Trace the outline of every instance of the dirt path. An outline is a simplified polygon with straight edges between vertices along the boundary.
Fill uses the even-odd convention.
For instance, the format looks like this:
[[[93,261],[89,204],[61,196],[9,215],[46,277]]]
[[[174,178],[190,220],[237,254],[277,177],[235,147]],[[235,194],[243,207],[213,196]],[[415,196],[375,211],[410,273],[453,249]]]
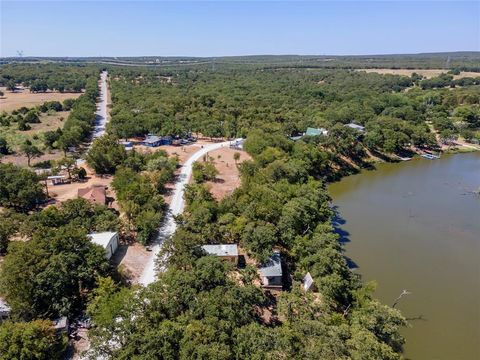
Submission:
[[[159,233],[152,246],[152,251],[139,280],[139,283],[145,286],[155,281],[156,277],[155,265],[155,261],[161,249],[164,240],[175,232],[176,228],[176,224],[174,220],[174,215],[177,215],[183,212],[184,206],[184,199],[183,197],[185,188],[191,176],[193,163],[201,158],[209,152],[224,147],[228,147],[231,142],[227,141],[226,142],[216,143],[204,146],[189,158],[182,167],[181,171],[175,186],[173,195],[169,210],[159,230]]]

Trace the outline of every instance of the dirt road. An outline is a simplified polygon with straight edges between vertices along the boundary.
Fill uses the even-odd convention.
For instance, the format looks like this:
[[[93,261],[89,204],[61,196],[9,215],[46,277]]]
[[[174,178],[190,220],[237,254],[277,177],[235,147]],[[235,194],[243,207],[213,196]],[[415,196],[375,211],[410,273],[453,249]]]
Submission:
[[[99,98],[97,103],[97,107],[95,123],[93,133],[93,139],[97,138],[105,134],[105,129],[107,121],[107,84],[106,80],[108,75],[107,71],[103,71],[100,76],[100,91]]]
[[[176,228],[176,224],[174,220],[174,215],[180,214],[184,208],[184,201],[183,197],[186,184],[187,185],[192,172],[192,164],[209,152],[225,146],[229,146],[230,141],[226,142],[218,143],[206,145],[191,156],[182,167],[181,172],[175,185],[173,196],[169,211],[168,211],[159,231],[159,233],[152,246],[152,251],[140,278],[139,283],[145,286],[155,281],[156,277],[155,264],[155,259],[157,258],[164,240],[175,232]]]

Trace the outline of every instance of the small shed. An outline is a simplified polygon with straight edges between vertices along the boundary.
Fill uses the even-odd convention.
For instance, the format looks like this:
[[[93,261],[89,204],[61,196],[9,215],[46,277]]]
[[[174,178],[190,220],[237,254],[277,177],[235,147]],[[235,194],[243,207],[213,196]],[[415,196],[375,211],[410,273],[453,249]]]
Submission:
[[[11,309],[10,307],[4,299],[0,297],[0,319],[7,319],[10,315]]]
[[[67,181],[67,177],[64,175],[51,175],[53,176],[48,176],[47,179],[48,180],[53,184],[51,185],[58,185],[63,184]]]
[[[264,288],[265,287],[282,288],[283,284],[283,275],[281,261],[281,255],[279,251],[275,251],[273,255],[269,259],[268,261],[259,268],[259,271]]]
[[[303,288],[305,291],[309,291],[309,290],[314,288],[314,282],[313,278],[309,272],[308,271],[303,280]]]
[[[106,204],[106,193],[105,186],[103,185],[94,185],[92,186],[78,189],[77,193],[78,197],[84,198],[88,201],[93,204],[97,204],[104,205]]]
[[[314,128],[308,127],[305,133],[306,136],[324,136],[328,135],[328,130],[324,128]]]
[[[350,123],[345,125],[345,126],[349,127],[362,133],[365,132],[365,127],[362,126],[354,123]]]
[[[106,252],[106,259],[110,259],[117,249],[118,247],[118,243],[119,237],[117,232],[100,232],[98,233],[92,233],[88,235],[92,242],[104,248]]]
[[[236,264],[238,263],[238,248],[236,244],[217,244],[215,245],[203,245],[202,248],[207,254],[217,256],[223,260],[226,260]]]

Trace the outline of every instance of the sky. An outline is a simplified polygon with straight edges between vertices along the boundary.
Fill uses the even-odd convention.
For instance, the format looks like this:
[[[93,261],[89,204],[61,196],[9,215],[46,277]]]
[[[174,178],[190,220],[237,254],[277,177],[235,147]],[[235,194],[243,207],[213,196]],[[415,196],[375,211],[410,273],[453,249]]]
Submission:
[[[217,1],[213,2],[193,1],[36,1],[32,2],[0,0],[0,56],[16,56],[19,49],[26,56],[220,56],[268,54],[346,55],[388,54],[457,51],[480,51],[480,2],[446,1],[369,1],[309,1]]]

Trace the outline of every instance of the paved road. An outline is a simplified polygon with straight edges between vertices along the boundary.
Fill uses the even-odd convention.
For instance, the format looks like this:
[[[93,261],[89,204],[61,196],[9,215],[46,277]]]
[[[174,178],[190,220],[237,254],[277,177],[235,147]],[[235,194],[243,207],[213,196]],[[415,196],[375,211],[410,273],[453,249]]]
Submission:
[[[176,224],[174,220],[174,215],[177,215],[183,212],[184,206],[184,199],[183,197],[186,184],[187,185],[192,172],[192,164],[209,152],[225,146],[229,146],[230,141],[227,142],[217,143],[204,146],[203,148],[193,154],[185,163],[182,167],[181,172],[175,185],[174,192],[169,211],[168,211],[159,231],[159,233],[153,244],[149,259],[140,277],[139,283],[145,286],[155,281],[156,280],[155,259],[157,258],[164,240],[175,232],[176,228]]]

